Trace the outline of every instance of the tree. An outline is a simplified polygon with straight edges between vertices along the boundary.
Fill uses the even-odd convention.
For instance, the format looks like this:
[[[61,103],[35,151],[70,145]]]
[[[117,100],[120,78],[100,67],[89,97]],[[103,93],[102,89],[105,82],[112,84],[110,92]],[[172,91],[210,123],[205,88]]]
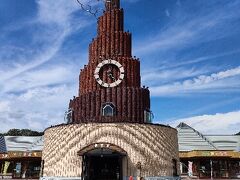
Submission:
[[[42,136],[44,133],[43,132],[33,131],[29,129],[11,129],[6,133],[0,133],[0,136]]]
[[[240,135],[240,132],[236,134],[236,135]]]

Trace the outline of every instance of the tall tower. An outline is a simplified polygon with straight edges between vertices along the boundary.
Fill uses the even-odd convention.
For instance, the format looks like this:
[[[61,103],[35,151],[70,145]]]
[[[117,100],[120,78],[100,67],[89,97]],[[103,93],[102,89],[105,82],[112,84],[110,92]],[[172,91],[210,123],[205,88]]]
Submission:
[[[102,16],[98,18],[97,37],[93,39],[89,46],[89,61],[80,72],[79,81],[79,96],[71,100],[70,101],[69,108],[72,113],[72,123],[105,122],[129,122],[144,123],[150,121],[150,103],[149,90],[146,88],[141,88],[140,65],[139,59],[132,57],[132,36],[130,32],[124,32],[124,12],[122,8],[120,8],[120,0],[107,0],[105,4],[105,10]]]
[[[132,57],[131,37],[131,33],[124,31],[124,26],[123,9],[120,8],[120,0],[106,0],[104,15],[98,18],[97,37],[93,39],[89,46],[89,63],[81,70],[79,80],[79,96],[71,100],[69,104],[69,123],[57,125],[46,129],[44,133],[44,146],[42,158],[43,162],[43,176],[42,180],[58,179],[62,177],[64,179],[107,180],[120,180],[129,179],[129,176],[134,176],[134,179],[141,176],[147,179],[170,179],[169,176],[176,176],[179,171],[179,161],[177,137],[177,131],[171,127],[159,124],[147,123],[150,119],[150,104],[149,91],[146,87],[141,88],[140,77],[140,64],[139,59]]]

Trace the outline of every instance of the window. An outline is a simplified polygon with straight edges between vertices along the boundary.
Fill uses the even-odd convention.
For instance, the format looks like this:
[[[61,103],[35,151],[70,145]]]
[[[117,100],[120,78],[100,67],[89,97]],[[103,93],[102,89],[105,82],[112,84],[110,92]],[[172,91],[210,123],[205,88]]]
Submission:
[[[149,123],[151,123],[153,119],[153,113],[149,110],[145,110],[144,113],[144,122]]]
[[[73,109],[71,108],[69,108],[68,111],[65,112],[65,117],[64,118],[66,123],[68,124],[72,123],[73,113]]]
[[[114,116],[115,112],[115,106],[111,103],[105,103],[104,105],[103,103],[102,114],[104,116]]]

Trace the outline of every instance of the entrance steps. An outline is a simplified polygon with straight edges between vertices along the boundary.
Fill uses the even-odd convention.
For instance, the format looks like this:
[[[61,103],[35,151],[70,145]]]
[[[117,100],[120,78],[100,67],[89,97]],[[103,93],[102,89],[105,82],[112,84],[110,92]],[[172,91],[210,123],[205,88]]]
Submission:
[[[199,179],[196,177],[192,177],[185,175],[181,175],[181,180],[186,180]]]

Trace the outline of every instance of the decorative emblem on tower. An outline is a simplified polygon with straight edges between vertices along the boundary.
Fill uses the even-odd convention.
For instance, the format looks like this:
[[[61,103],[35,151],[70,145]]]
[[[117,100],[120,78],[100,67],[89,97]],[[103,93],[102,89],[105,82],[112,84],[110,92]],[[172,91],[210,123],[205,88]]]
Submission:
[[[109,87],[113,87],[117,86],[121,83],[124,78],[124,69],[122,65],[118,62],[116,60],[108,59],[109,60],[105,60],[98,64],[98,65],[95,70],[94,75],[95,78],[98,83],[102,86],[107,88]],[[103,81],[103,77],[104,75],[107,76],[107,82],[105,82]]]

